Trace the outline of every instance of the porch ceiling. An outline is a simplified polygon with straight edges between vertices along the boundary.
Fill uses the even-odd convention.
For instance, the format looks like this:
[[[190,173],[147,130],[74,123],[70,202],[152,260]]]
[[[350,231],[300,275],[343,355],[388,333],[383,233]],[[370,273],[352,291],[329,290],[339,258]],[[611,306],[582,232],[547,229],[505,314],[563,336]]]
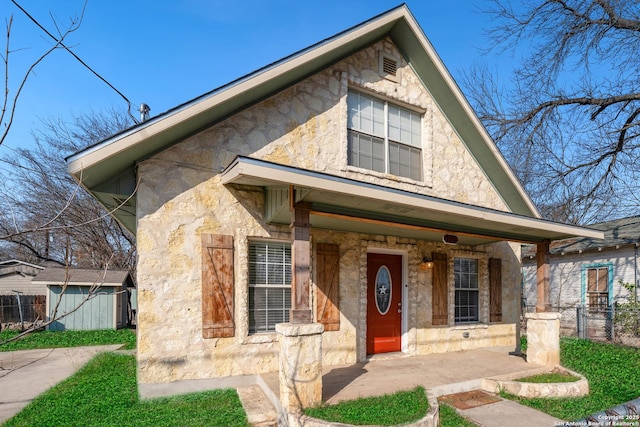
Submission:
[[[601,231],[558,223],[456,202],[313,171],[282,165],[245,157],[238,157],[222,174],[222,184],[237,184],[259,186],[272,190],[279,190],[287,194],[285,202],[273,209],[267,219],[271,223],[290,224],[291,214],[288,207],[288,187],[293,186],[296,190],[296,202],[306,202],[311,207],[311,227],[354,232],[388,235],[435,241],[441,241],[444,234],[455,234],[459,239],[459,244],[476,245],[505,240],[509,241],[537,243],[546,239],[555,240],[578,236],[597,238],[604,237]]]

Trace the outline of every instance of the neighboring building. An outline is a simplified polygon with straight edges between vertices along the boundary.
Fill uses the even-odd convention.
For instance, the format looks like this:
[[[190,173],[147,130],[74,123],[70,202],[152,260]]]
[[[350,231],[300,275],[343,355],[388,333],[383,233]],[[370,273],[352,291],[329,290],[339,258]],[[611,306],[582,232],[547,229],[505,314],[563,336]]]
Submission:
[[[16,291],[25,295],[46,295],[46,287],[32,283],[32,279],[40,272],[44,269],[44,267],[17,260],[7,260],[5,261],[0,261],[0,295],[16,295]]]
[[[0,326],[4,323],[32,322],[38,320],[43,320],[45,316],[46,296],[46,287],[32,283],[32,280],[44,267],[28,263],[23,261],[12,259],[13,260],[0,261]]]
[[[320,323],[323,365],[350,364],[366,360],[372,353],[393,352],[414,355],[495,346],[516,346],[516,329],[520,319],[520,242],[539,242],[578,236],[599,237],[602,233],[543,220],[406,7],[400,6],[320,43],[124,131],[68,158],[69,170],[93,196],[113,212],[115,217],[137,236],[138,329],[137,364],[140,384],[259,374],[278,370],[281,336],[275,325],[290,320],[295,324]]]
[[[67,330],[90,330],[117,329],[127,327],[130,323],[131,317],[130,294],[136,288],[128,271],[90,269],[60,268],[52,268],[43,270],[33,279],[33,283],[47,288],[47,321],[54,320],[47,328],[52,331]]]
[[[629,291],[621,283],[636,285],[636,294],[640,296],[638,289],[640,277],[640,267],[637,262],[640,242],[640,215],[591,225],[590,228],[604,231],[604,240],[583,237],[566,239],[553,242],[550,247],[550,272],[551,280],[550,299],[553,307],[574,308],[578,306],[585,306],[593,310],[606,308],[617,302],[626,302],[629,298]],[[523,249],[523,281],[525,304],[530,308],[535,305],[537,288],[535,247],[529,246]]]

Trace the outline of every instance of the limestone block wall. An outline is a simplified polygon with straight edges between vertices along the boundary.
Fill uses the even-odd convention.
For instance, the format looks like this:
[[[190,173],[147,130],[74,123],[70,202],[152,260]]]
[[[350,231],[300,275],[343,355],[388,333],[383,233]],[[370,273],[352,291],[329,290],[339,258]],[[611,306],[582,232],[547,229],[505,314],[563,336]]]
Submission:
[[[490,324],[478,323],[480,324],[470,324],[425,328],[418,329],[418,343],[417,354],[424,354],[443,353],[447,352],[469,350],[478,348],[498,346],[512,346],[515,350],[516,340],[515,330],[516,325],[512,323]]]
[[[378,252],[403,255],[406,261],[404,278],[406,285],[403,307],[406,312],[403,329],[403,351],[409,354],[426,354],[494,346],[515,346],[515,330],[518,317],[516,308],[519,301],[520,276],[518,258],[512,251],[518,247],[503,243],[488,245],[480,251],[467,247],[453,249],[442,243],[392,237],[314,230],[312,236],[313,242],[340,244],[340,298],[341,322],[340,331],[323,333],[323,361],[324,365],[347,364],[366,361],[367,265],[367,252]],[[452,264],[454,256],[474,256],[485,260],[491,257],[500,257],[503,261],[503,322],[489,324],[488,303],[488,273],[486,260],[478,266],[484,294],[480,301],[482,315],[479,324],[455,325],[453,320],[454,306],[454,280],[451,265],[449,282],[450,296],[450,326],[431,327],[431,291],[432,283],[431,270],[421,268],[422,257],[433,252],[447,253]]]
[[[502,210],[506,209],[504,203],[408,64],[401,60],[402,79],[396,84],[377,75],[379,50],[402,58],[390,40],[382,40],[287,89],[212,126],[208,129],[138,164],[137,216],[138,268],[138,380],[142,383],[158,383],[181,380],[277,371],[278,347],[277,334],[248,334],[247,247],[252,237],[290,241],[290,227],[264,223],[264,191],[256,186],[221,186],[219,173],[238,155],[250,156],[278,163],[321,171],[416,192]],[[311,240],[341,243],[341,304],[343,320],[341,330],[322,335],[327,364],[351,363],[364,357],[363,332],[366,327],[363,311],[362,259],[368,247],[405,252],[407,257],[409,290],[405,348],[412,353],[422,347],[419,330],[430,326],[430,274],[418,270],[418,260],[434,243],[314,230]],[[347,166],[346,95],[350,87],[378,94],[393,102],[411,105],[424,111],[423,126],[424,180],[419,182]],[[201,331],[201,233],[233,235],[234,242],[236,336],[232,338],[203,339]]]

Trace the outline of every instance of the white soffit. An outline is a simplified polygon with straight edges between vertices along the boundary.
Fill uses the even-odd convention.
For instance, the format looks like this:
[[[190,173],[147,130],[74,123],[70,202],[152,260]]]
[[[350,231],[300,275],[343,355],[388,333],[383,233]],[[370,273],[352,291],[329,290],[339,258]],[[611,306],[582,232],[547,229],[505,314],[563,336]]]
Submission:
[[[416,221],[433,221],[434,227],[497,238],[501,240],[510,240],[536,243],[545,239],[556,240],[571,237],[588,237],[600,239],[604,237],[603,232],[596,230],[475,206],[345,178],[245,157],[239,157],[222,173],[222,183],[252,185],[265,187],[272,186],[293,186],[309,190],[303,201],[321,202],[324,209],[331,208],[331,200],[337,210],[352,209],[355,213],[364,207],[374,213],[382,213],[384,209],[407,214],[394,216],[399,224],[405,220],[408,225]],[[383,207],[379,211],[376,206]]]

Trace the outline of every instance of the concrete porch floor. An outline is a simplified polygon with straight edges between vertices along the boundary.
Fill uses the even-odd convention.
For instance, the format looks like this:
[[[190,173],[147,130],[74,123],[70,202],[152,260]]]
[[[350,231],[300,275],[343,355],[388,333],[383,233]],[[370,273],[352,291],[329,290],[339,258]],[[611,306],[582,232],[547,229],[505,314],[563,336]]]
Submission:
[[[346,400],[383,395],[413,388],[419,385],[431,390],[438,396],[472,390],[480,388],[482,379],[506,375],[526,376],[541,370],[543,366],[526,363],[523,358],[509,355],[514,347],[494,347],[458,352],[413,356],[400,353],[392,353],[376,355],[370,358],[366,362],[353,365],[337,366],[326,366],[323,370],[323,402],[331,404]],[[278,397],[279,394],[278,373],[274,372],[261,375],[265,382]]]

